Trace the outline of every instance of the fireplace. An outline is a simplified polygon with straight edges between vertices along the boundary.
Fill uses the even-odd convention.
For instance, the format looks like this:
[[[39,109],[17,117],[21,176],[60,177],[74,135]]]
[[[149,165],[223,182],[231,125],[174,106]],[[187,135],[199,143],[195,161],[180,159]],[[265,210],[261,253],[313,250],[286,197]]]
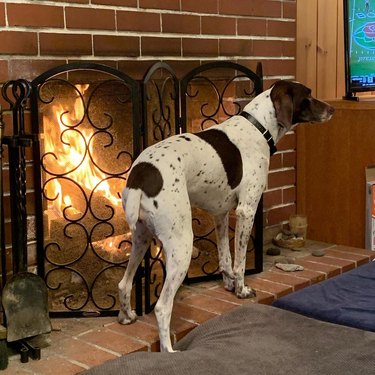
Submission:
[[[20,263],[26,266],[28,254],[24,252],[30,227],[26,223],[30,214],[36,218],[34,222],[36,246],[37,272],[45,280],[49,293],[49,308],[51,315],[59,316],[116,314],[118,309],[117,285],[126,267],[131,247],[131,238],[122,208],[120,194],[126,183],[127,175],[134,160],[144,147],[177,133],[199,131],[238,113],[246,102],[261,91],[261,76],[237,64],[224,62],[202,65],[179,80],[169,65],[157,62],[147,73],[141,83],[123,73],[104,65],[85,63],[74,63],[52,69],[30,82],[22,80],[8,82],[2,96],[14,95],[13,110],[13,134],[3,143],[12,145],[18,155],[14,163],[16,172],[10,179],[16,187],[17,195],[11,199],[19,202],[19,214],[13,210],[12,240],[13,256],[23,253]],[[186,281],[191,282],[219,277],[214,227],[211,218],[202,210],[193,210],[194,246],[192,261]],[[162,245],[155,241],[137,273],[133,298],[138,313],[149,312],[157,300],[165,275]],[[261,272],[262,266],[262,207],[260,204],[251,241],[248,246],[247,273]],[[33,211],[26,214],[26,192],[31,186],[35,192]],[[26,155],[32,155],[33,177],[29,178],[25,170]],[[25,118],[30,113],[31,120],[29,130]],[[24,230],[16,234],[19,223]],[[231,246],[233,246],[233,232],[231,228]]]

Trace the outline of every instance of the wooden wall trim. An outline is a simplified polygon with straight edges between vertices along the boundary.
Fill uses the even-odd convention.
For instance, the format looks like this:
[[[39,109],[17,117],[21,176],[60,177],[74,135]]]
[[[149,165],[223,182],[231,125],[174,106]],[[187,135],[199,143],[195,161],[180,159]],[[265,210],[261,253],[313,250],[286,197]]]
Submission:
[[[331,99],[340,98],[345,94],[344,63],[343,11],[343,0],[297,0],[297,26],[296,74],[297,80],[312,88],[313,94],[322,99]]]

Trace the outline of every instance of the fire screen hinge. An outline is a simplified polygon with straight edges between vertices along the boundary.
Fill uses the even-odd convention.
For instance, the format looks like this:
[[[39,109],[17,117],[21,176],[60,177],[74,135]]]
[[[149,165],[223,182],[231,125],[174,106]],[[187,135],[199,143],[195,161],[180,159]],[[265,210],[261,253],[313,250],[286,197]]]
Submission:
[[[182,125],[182,117],[179,117],[178,120],[177,129],[175,130],[179,130],[175,132],[179,134],[182,133],[183,126]]]

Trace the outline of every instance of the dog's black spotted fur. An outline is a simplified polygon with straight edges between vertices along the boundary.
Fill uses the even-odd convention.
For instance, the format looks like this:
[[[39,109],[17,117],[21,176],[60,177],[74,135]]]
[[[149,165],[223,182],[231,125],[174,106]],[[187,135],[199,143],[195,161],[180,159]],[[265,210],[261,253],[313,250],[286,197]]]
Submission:
[[[133,189],[140,189],[149,197],[155,197],[161,190],[163,186],[163,179],[161,174],[159,170],[153,164],[145,162],[141,162],[133,167],[129,175],[127,183],[127,187]]]
[[[229,186],[233,189],[239,185],[241,181],[243,172],[242,160],[240,152],[238,148],[232,143],[228,137],[223,131],[215,129],[208,129],[208,130],[194,134],[211,145],[215,150],[219,156],[223,164],[227,177]]]

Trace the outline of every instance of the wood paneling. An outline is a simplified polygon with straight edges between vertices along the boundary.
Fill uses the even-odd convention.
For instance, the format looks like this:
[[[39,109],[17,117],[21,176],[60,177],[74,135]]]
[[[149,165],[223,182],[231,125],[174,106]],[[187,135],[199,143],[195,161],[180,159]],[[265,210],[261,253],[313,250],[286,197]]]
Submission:
[[[316,70],[317,62],[317,30],[318,24],[317,20],[318,12],[318,0],[297,0],[297,14],[296,59],[297,64],[296,67],[296,79],[313,89],[313,94],[316,95],[317,82],[316,78],[317,68]]]
[[[336,112],[332,120],[325,124],[317,125],[300,125],[297,137],[297,148],[298,152],[297,167],[297,211],[306,214],[308,219],[308,238],[351,246],[364,247],[365,225],[365,170],[366,166],[375,164],[375,129],[374,125],[375,111],[375,103],[370,101],[352,102],[339,100],[330,103],[336,107]]]
[[[342,0],[297,0],[297,48],[296,55],[297,63],[296,76],[299,81],[312,88],[313,94],[320,98],[327,99],[341,98],[345,94],[344,79],[344,50],[343,27],[343,4]]]

